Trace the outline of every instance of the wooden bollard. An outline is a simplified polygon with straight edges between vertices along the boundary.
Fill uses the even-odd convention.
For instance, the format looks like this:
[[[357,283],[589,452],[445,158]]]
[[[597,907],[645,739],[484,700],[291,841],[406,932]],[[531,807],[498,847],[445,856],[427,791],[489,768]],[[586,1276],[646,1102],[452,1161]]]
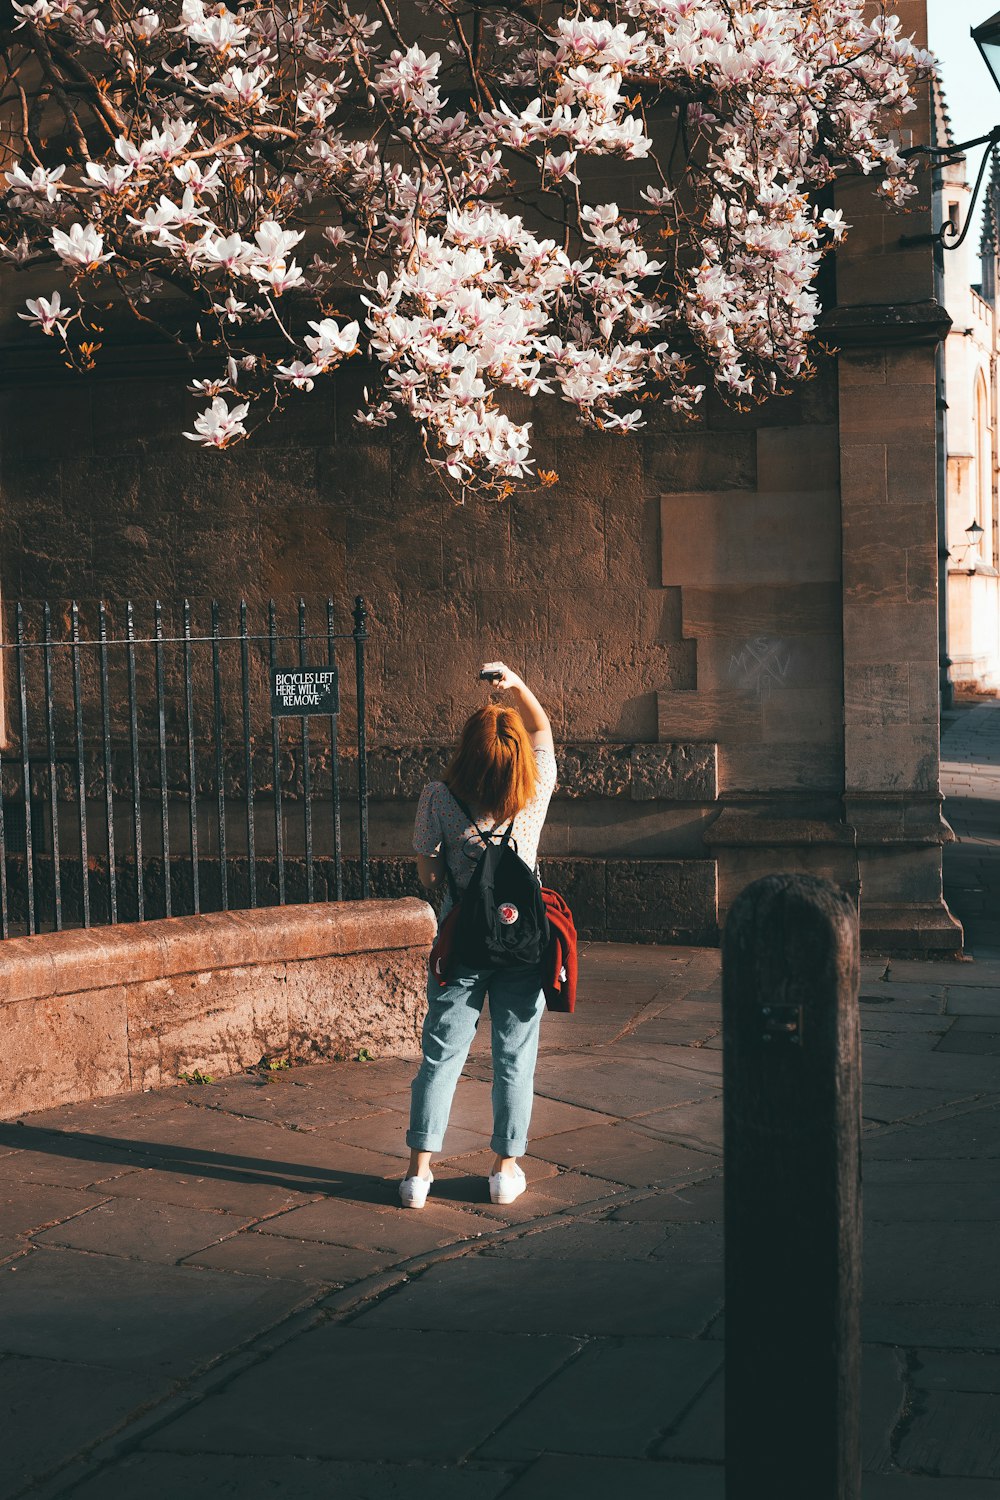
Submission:
[[[723,943],[725,1215],[725,1442],[726,1500],[859,1500],[861,1492],[860,1427],[860,1335],[861,1241],[859,973],[858,922],[853,904],[829,883],[806,876],[780,875],[759,880],[743,891],[728,914]]]

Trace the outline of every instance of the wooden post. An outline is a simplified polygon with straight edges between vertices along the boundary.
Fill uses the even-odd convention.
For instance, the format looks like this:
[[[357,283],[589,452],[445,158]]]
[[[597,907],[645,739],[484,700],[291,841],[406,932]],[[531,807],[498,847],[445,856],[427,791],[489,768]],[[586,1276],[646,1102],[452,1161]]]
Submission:
[[[784,874],[759,880],[742,892],[729,912],[723,944],[726,1348],[725,1397],[726,1500],[859,1500],[861,1491],[860,1432],[860,1327],[861,1243],[859,979],[858,922],[852,903],[830,884],[811,877]]]

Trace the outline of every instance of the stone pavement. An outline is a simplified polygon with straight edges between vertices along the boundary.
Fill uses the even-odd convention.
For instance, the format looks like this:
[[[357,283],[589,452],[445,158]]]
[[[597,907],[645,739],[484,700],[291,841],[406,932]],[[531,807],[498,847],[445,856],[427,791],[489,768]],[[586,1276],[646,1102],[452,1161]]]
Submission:
[[[1000,956],[1000,698],[968,706],[960,706],[945,716],[942,732],[941,785],[946,797],[944,812],[956,835],[956,843],[944,848],[945,890],[950,907],[964,924],[967,950],[979,955]]]
[[[634,1499],[721,1500],[722,1243],[719,953],[710,950],[591,946],[585,953],[578,1015],[545,1018],[527,1195],[507,1209],[488,1203],[488,1050],[477,1040],[428,1209],[405,1213],[395,1201],[412,1064],[393,1060],[317,1065],[57,1109],[0,1126],[0,1377],[7,1416],[1,1499],[150,1500],[317,1500],[589,1500],[620,1493]],[[1000,1500],[1000,1295],[996,1271],[1000,1115],[1000,961],[869,964],[863,970],[866,1261],[864,1430],[865,1500]]]

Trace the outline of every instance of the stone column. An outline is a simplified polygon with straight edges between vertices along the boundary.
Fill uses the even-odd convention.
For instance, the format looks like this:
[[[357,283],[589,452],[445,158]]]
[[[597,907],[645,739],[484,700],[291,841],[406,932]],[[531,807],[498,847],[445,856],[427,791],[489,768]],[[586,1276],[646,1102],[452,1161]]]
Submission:
[[[870,181],[846,184],[836,197],[852,229],[837,261],[837,307],[826,320],[826,333],[839,349],[840,454],[842,510],[845,820],[856,832],[865,943],[919,951],[952,950],[961,945],[961,929],[944,904],[940,846],[951,834],[941,819],[939,775],[938,498],[938,422],[935,353],[951,322],[936,298],[929,172],[922,172],[916,206],[906,215],[886,209],[872,194]],[[926,38],[926,0],[903,0],[897,7],[907,32]],[[930,139],[927,90],[920,109],[905,119],[914,142]]]

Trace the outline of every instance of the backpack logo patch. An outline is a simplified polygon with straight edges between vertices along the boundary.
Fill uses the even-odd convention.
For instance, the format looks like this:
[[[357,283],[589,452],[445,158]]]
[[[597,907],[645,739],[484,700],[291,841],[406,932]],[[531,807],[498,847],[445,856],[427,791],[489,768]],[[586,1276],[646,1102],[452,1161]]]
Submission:
[[[498,908],[498,914],[501,924],[508,926],[512,925],[518,920],[519,914],[518,908],[514,904],[509,902],[504,902]]]

